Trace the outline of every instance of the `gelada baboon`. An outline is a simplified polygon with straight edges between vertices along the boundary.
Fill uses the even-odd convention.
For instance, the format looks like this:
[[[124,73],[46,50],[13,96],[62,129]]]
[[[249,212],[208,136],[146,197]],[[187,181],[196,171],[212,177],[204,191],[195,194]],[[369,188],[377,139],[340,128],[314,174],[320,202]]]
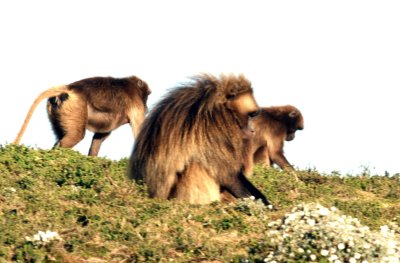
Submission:
[[[266,198],[243,174],[243,140],[241,135],[248,127],[248,120],[257,113],[259,109],[254,99],[250,82],[243,76],[223,76],[219,78],[209,75],[201,75],[193,78],[192,82],[170,91],[154,108],[149,114],[143,123],[142,128],[137,138],[130,160],[129,177],[146,184],[150,197],[165,199],[175,199],[197,204],[205,204],[214,201],[219,201],[221,192],[226,192],[236,198],[240,198],[252,196],[262,200],[265,204],[269,204]]]
[[[47,112],[54,132],[57,138],[56,146],[71,148],[84,138],[86,128],[94,133],[89,152],[89,155],[96,156],[102,143],[110,134],[113,130],[126,123],[130,123],[135,137],[136,137],[147,110],[147,99],[151,91],[146,83],[135,76],[124,78],[100,77],[87,78],[67,85],[54,87],[44,91],[34,101],[14,142],[18,144],[25,131],[29,121],[36,107],[43,99],[48,98],[47,107]]]
[[[245,140],[245,144],[249,144],[247,150],[249,154],[248,159],[246,162],[245,173],[247,175],[251,175],[253,166],[253,163],[261,163],[265,166],[270,166],[273,164],[277,164],[282,169],[286,169],[293,170],[293,168],[284,155],[284,141],[290,141],[294,139],[296,131],[304,129],[304,120],[302,114],[296,107],[289,105],[279,106],[261,108],[259,115],[251,119],[250,124],[254,130],[253,138]]]

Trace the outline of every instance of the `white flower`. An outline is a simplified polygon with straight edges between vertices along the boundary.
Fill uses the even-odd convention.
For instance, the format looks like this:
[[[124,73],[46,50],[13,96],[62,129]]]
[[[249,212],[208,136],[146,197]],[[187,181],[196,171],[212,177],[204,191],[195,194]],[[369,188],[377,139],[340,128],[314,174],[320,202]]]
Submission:
[[[389,227],[386,225],[384,225],[380,227],[380,233],[385,237],[386,237],[389,231]]]
[[[342,250],[346,247],[345,246],[343,243],[339,243],[338,245],[338,249],[341,250]]]
[[[338,259],[337,255],[332,255],[327,259],[330,261],[336,261]]]
[[[327,256],[329,255],[329,251],[324,249],[323,248],[320,252],[321,255],[326,257]]]
[[[291,214],[290,214],[286,217],[285,222],[285,224],[289,224],[288,223],[295,220],[296,219],[296,215],[293,213]]]
[[[390,257],[392,256],[388,257],[387,258],[387,262],[392,263],[399,263],[400,261],[400,255],[396,255],[398,256]]]
[[[349,260],[349,263],[355,263],[358,261],[354,258],[352,256]]]
[[[317,257],[313,254],[311,254],[310,257],[311,261],[315,261]]]
[[[397,246],[395,241],[393,240],[389,240],[388,243],[388,247],[391,248],[396,248]]]
[[[316,222],[315,221],[314,219],[307,219],[307,224],[311,226],[314,226]]]
[[[38,233],[33,235],[33,237],[25,237],[26,240],[31,242],[37,244],[37,245],[46,244],[54,240],[62,240],[62,239],[57,232],[53,232],[49,230],[45,231],[47,232],[39,231],[38,232]]]
[[[361,258],[361,254],[357,253],[355,253],[354,258],[356,259],[360,259]]]
[[[326,216],[330,214],[330,213],[329,209],[325,208],[326,207],[321,207],[318,211],[319,215],[322,216]]]

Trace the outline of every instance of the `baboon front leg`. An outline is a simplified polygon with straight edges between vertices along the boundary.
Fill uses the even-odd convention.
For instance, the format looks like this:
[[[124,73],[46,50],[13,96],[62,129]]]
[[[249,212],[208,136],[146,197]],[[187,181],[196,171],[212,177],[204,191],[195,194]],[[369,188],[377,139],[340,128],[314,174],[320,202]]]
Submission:
[[[299,181],[299,178],[295,170],[291,164],[288,161],[284,155],[283,152],[279,152],[277,153],[271,154],[271,158],[273,162],[277,164],[281,169],[286,171],[290,173],[289,174],[293,175],[296,181]]]
[[[243,173],[240,173],[240,174],[232,178],[232,180],[231,181],[222,186],[234,196],[237,198],[241,198],[253,196],[257,199],[261,199],[264,204],[266,205],[270,205],[270,203],[264,195],[247,179]]]
[[[282,151],[278,151],[274,152],[271,152],[270,154],[272,162],[277,164],[282,170],[286,169],[291,170],[289,169],[293,169],[291,164],[288,161],[284,155]]]
[[[177,180],[177,175],[175,171],[168,172],[155,170],[156,171],[153,171],[155,173],[150,175],[148,174],[145,176],[144,181],[147,186],[148,192],[149,192],[149,196],[153,198],[164,199],[169,199],[173,190],[176,186]]]
[[[71,148],[75,146],[77,144],[83,139],[85,134],[85,130],[84,129],[79,131],[78,130],[73,132],[68,132],[61,138],[55,143],[54,147]]]
[[[103,141],[107,138],[108,138],[111,133],[112,132],[107,132],[109,133],[94,133],[88,155],[91,156],[97,156],[101,145]]]
[[[140,129],[140,127],[145,117],[145,109],[144,109],[135,108],[131,110],[128,115],[130,124],[131,126],[134,137],[136,139]]]

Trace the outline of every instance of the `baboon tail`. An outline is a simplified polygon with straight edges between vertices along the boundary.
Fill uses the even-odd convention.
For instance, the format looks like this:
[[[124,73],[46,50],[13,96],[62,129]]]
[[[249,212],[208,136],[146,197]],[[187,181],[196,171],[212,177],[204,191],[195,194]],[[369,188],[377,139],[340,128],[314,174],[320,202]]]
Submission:
[[[16,138],[13,143],[18,145],[25,131],[34,111],[40,102],[44,99],[51,97],[60,95],[62,93],[68,92],[68,86],[66,85],[62,85],[60,86],[56,86],[44,91],[35,99],[30,108],[26,116],[22,126]]]

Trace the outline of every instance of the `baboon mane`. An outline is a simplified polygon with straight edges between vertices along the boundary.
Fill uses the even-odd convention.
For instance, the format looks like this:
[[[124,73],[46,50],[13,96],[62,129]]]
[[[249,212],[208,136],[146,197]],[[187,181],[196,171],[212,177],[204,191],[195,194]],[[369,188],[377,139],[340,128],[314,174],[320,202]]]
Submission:
[[[236,166],[242,162],[242,139],[240,135],[240,125],[234,112],[226,107],[226,102],[231,98],[246,92],[252,92],[251,83],[242,76],[223,75],[219,78],[204,74],[193,77],[191,82],[182,85],[170,91],[152,110],[144,122],[134,149],[134,158],[131,169],[133,178],[137,180],[143,179],[144,171],[156,170],[159,163],[173,166],[178,163],[179,170],[183,170],[186,163],[190,162],[189,158],[195,158],[197,162],[203,163],[208,167],[232,167],[236,170],[241,169]],[[148,169],[144,166],[156,167],[154,169]],[[215,174],[213,170],[209,173]]]

